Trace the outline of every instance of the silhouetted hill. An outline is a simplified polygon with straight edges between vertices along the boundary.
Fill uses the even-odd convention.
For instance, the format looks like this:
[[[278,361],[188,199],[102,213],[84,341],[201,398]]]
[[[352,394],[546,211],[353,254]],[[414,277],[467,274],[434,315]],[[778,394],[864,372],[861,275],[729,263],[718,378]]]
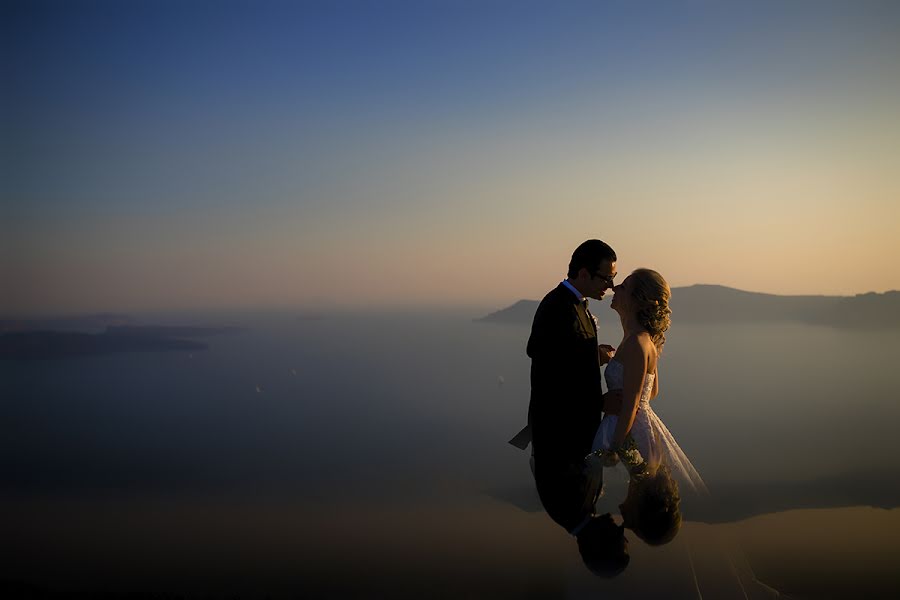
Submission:
[[[0,319],[0,359],[35,359],[64,358],[124,352],[150,351],[197,350],[206,349],[208,345],[184,338],[199,338],[232,333],[242,330],[237,327],[181,326],[163,325],[138,325],[135,318],[123,314],[103,313],[91,315],[39,318],[35,319],[11,318]]]
[[[900,329],[900,291],[861,294],[854,296],[784,296],[744,291],[717,285],[694,285],[673,289],[671,303],[674,321],[690,323],[761,322],[788,321],[845,328],[870,329]],[[521,300],[510,306],[483,317],[477,321],[501,323],[531,323],[539,301]],[[593,301],[591,309],[603,319],[607,316],[600,313]]]
[[[521,300],[506,308],[496,311],[478,319],[475,321],[492,322],[505,322],[512,323],[531,322],[538,305],[540,301],[528,300]]]

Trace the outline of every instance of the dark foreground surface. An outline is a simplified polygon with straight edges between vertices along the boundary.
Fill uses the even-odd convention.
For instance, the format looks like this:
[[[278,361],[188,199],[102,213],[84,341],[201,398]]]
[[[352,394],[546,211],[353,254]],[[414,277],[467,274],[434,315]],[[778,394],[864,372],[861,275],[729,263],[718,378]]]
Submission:
[[[684,529],[672,544],[650,548],[629,533],[631,564],[614,579],[595,578],[584,568],[573,540],[543,513],[534,492],[526,454],[505,443],[524,423],[528,396],[527,326],[473,323],[473,315],[346,315],[301,319],[295,314],[154,315],[128,320],[123,334],[170,335],[229,325],[228,334],[203,336],[204,350],[131,351],[43,360],[0,360],[0,597],[359,597],[774,598],[898,598],[895,566],[900,536],[900,441],[895,434],[900,408],[894,400],[900,380],[894,361],[897,336],[894,332],[863,332],[784,324],[673,325],[660,366],[662,393],[653,403],[711,488],[706,500],[683,493]],[[612,472],[600,508],[615,513],[621,494],[621,473]],[[616,328],[600,305],[601,339],[616,344]],[[852,452],[833,452],[834,440],[853,438]],[[855,426],[848,417],[850,408],[867,419]],[[798,340],[816,352],[796,352]]]
[[[2,509],[7,519],[0,590],[16,591],[10,597],[110,596],[218,598],[377,597],[589,598],[896,598],[900,592],[895,560],[900,553],[900,510],[858,508],[801,510],[760,516],[730,524],[686,523],[677,539],[664,547],[647,547],[628,533],[631,561],[625,572],[613,579],[596,578],[583,567],[574,542],[542,513],[529,513],[490,499],[462,501],[435,500],[408,505],[359,503],[297,504],[262,500],[235,502],[216,500],[108,500],[95,502],[3,502]]]

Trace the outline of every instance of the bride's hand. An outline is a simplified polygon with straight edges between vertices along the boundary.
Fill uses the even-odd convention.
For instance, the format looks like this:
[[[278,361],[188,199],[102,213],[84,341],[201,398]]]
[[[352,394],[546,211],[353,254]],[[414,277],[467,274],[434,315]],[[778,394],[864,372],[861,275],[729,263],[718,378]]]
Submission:
[[[585,457],[585,461],[589,469],[594,470],[613,467],[619,462],[619,458],[616,453],[610,450],[600,450],[592,452]]]

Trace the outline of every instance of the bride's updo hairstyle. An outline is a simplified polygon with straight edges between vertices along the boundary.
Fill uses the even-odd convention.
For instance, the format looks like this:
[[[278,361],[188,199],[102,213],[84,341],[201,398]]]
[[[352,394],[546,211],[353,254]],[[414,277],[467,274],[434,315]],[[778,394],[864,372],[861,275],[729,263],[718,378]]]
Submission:
[[[667,281],[657,272],[651,269],[641,268],[632,272],[630,276],[632,283],[632,297],[638,322],[646,329],[659,352],[661,352],[666,339],[665,334],[671,323],[671,310],[669,306],[671,291]]]
[[[640,484],[641,488],[637,501],[637,516],[632,527],[633,532],[649,545],[656,546],[665,544],[673,540],[680,530],[682,522],[682,516],[680,512],[680,497],[679,488],[668,467],[664,463],[658,469],[655,475]]]

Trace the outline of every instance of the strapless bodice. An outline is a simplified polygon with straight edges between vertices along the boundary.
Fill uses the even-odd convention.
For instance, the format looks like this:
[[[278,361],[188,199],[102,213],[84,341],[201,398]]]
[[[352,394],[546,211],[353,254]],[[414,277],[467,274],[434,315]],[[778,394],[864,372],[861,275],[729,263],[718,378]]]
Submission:
[[[614,358],[607,364],[605,371],[605,378],[608,390],[621,390],[624,386],[624,366]],[[652,391],[655,374],[649,373],[645,375],[645,377],[642,388],[641,399],[641,403],[648,402]]]
[[[608,390],[622,390],[624,383],[623,379],[624,371],[624,366],[613,358],[608,363],[605,370],[605,378]]]

